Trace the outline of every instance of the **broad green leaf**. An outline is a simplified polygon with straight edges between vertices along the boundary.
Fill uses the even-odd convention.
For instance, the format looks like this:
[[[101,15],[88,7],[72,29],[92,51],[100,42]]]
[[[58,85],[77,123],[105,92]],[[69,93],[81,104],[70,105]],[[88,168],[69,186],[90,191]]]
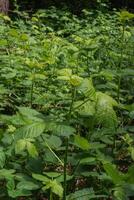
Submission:
[[[6,39],[0,39],[0,46],[6,46],[8,43]]]
[[[117,200],[126,200],[127,198],[126,194],[123,188],[121,187],[117,187],[113,190],[116,190],[114,192],[114,196],[116,199]]]
[[[94,192],[92,188],[91,189],[87,188],[85,188],[80,190],[73,192],[75,193],[72,193],[67,196],[67,200],[88,200],[92,199],[93,195],[94,197]]]
[[[96,119],[96,123],[103,125],[103,127],[111,128],[115,128],[117,125],[117,117],[115,112],[113,108],[113,106],[117,106],[118,105],[116,101],[111,97],[106,94],[99,92],[95,93],[97,94],[97,100],[96,109],[96,113],[95,117]]]
[[[103,166],[106,172],[111,178],[114,184],[121,184],[123,181],[123,176],[121,174],[116,168],[113,164],[109,163],[104,163]]]
[[[16,154],[20,153],[25,150],[27,142],[25,139],[20,139],[20,141],[19,139],[15,145],[15,150]]]
[[[50,178],[55,178],[61,176],[61,173],[55,172],[45,172],[42,174],[44,174]]]
[[[51,180],[45,184],[47,185],[42,188],[44,190],[51,189],[52,192],[58,196],[62,198],[63,194],[63,190],[62,185],[55,180]]]
[[[58,73],[60,76],[69,77],[72,75],[72,70],[68,68],[66,68],[59,70]]]
[[[30,117],[34,116],[38,116],[41,114],[39,112],[35,110],[28,107],[20,107],[22,106],[18,107],[19,113],[20,113],[25,116]]]
[[[37,79],[44,80],[46,79],[46,76],[43,74],[35,74],[33,78],[33,79]]]
[[[95,89],[92,82],[92,79],[90,79],[84,78],[81,85],[79,86],[78,90],[82,93],[83,93],[85,97],[92,99],[90,100],[95,100],[96,98],[96,94]]]
[[[95,113],[95,103],[89,100],[90,101],[88,101],[84,103],[84,101],[78,101],[74,103],[74,109],[82,116],[86,117],[93,116]]]
[[[96,160],[96,158],[92,157],[86,157],[88,158],[84,158],[80,160],[80,164],[85,164],[83,165],[88,164],[86,165],[94,163]]]
[[[64,182],[64,175],[61,175],[55,178],[58,182]],[[66,178],[67,181],[69,181],[73,179],[75,177],[73,176],[67,175]]]
[[[72,75],[70,78],[69,82],[74,86],[79,86],[81,84],[83,79],[80,77],[76,75]]]
[[[40,136],[43,132],[45,128],[45,124],[44,121],[41,121],[37,122],[33,122],[32,124],[24,126],[23,127],[16,130],[15,139],[18,140],[16,139],[29,138],[34,138]]]
[[[75,135],[74,138],[74,144],[76,145],[83,150],[89,150],[90,149],[90,145],[87,139],[85,139],[85,138],[78,135]]]
[[[68,81],[70,80],[70,77],[66,76],[59,76],[57,77],[59,80]]]
[[[7,170],[9,169],[1,169],[0,172],[0,180],[2,178],[3,179],[4,178],[8,180],[12,179],[14,176],[15,170],[11,169]]]
[[[8,193],[9,197],[15,198],[16,199],[18,197],[27,196],[31,196],[32,195],[31,191],[26,190],[22,189],[24,190],[15,189],[13,190],[8,190]]]
[[[51,125],[50,123],[50,129],[53,133],[58,135],[61,136],[69,137],[69,136],[74,134],[76,130],[72,127],[68,125],[60,124],[55,124],[57,123]]]
[[[46,176],[39,174],[34,174],[33,172],[32,176],[33,178],[44,183],[48,182],[49,180]]]
[[[26,147],[30,156],[33,157],[37,157],[38,156],[38,152],[35,145],[32,143],[28,141],[26,143]]]
[[[10,191],[13,190],[14,190],[15,186],[15,182],[13,178],[12,178],[8,180],[6,186],[9,192],[10,189]]]
[[[46,138],[46,141],[48,144],[52,149],[56,149],[60,147],[62,143],[62,142],[60,138],[61,137],[59,137],[55,135],[51,135],[49,138]]]
[[[39,187],[39,185],[33,182],[24,180],[20,182],[17,184],[17,189],[22,190],[37,190]]]

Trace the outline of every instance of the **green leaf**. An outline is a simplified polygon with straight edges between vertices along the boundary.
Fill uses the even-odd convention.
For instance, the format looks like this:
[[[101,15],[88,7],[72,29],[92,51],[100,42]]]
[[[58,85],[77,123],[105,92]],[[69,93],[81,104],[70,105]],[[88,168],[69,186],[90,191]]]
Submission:
[[[0,172],[0,178],[4,179],[2,178],[4,178],[8,180],[12,179],[14,176],[15,170],[11,169],[7,170],[9,169],[1,169]]]
[[[8,193],[9,197],[15,198],[16,199],[18,197],[26,196],[30,196],[32,193],[30,191],[26,190],[21,190],[17,189],[15,190],[8,190]]]
[[[71,84],[71,85],[75,86],[75,87],[80,85],[81,84],[83,79],[80,77],[76,75],[72,75],[69,81]]]
[[[55,178],[61,176],[61,173],[55,172],[45,172],[42,174],[44,174],[50,178]]]
[[[134,165],[133,165],[131,166],[130,166],[126,175],[126,182],[130,184],[134,184]]]
[[[60,124],[53,124],[51,125],[50,123],[50,131],[51,129],[53,133],[58,135],[61,136],[69,137],[69,136],[74,134],[76,130],[72,127],[68,125]]]
[[[37,157],[38,156],[38,152],[35,145],[28,141],[27,140],[26,147],[30,156],[33,157]]]
[[[103,127],[111,129],[109,128],[113,128],[112,129],[116,127],[117,127],[117,117],[115,112],[113,108],[113,106],[117,106],[118,105],[116,101],[111,97],[106,94],[99,92],[95,93],[97,94],[97,98],[96,111],[95,120],[96,118],[96,123],[101,124]]]
[[[90,145],[87,139],[85,139],[85,138],[78,135],[75,135],[74,138],[74,144],[76,145],[83,150],[87,150],[90,149]]]
[[[93,85],[91,77],[90,79],[84,78],[81,85],[80,85],[78,89],[82,94],[83,92],[84,96],[90,98],[91,100],[95,100],[96,98],[96,94],[95,89]]]
[[[20,182],[17,184],[17,189],[22,190],[37,190],[39,187],[39,185],[33,182],[24,180]]]
[[[113,190],[116,190],[114,192],[114,196],[116,199],[117,200],[126,200],[127,198],[126,194],[123,188],[121,187],[117,187]]]
[[[44,121],[40,121],[38,122],[33,122],[32,124],[24,126],[23,127],[16,130],[15,139],[18,140],[16,139],[29,138],[34,138],[40,136],[43,132],[45,128],[46,125],[45,125]]]
[[[84,103],[84,101],[78,101],[74,103],[74,110],[75,108],[80,115],[85,117],[92,116],[95,114],[95,103],[90,101],[90,100]]]
[[[8,180],[6,186],[9,192],[9,190],[14,190],[15,186],[15,182],[13,178],[12,178]]]
[[[60,137],[53,135],[52,135],[48,138],[46,138],[46,141],[48,144],[52,149],[56,149],[60,147],[62,143],[61,139],[60,138]]]
[[[55,180],[51,180],[45,184],[47,185],[42,188],[43,190],[50,189],[51,189],[52,192],[58,196],[62,198],[63,194],[63,190],[62,185]]]
[[[70,77],[72,74],[72,70],[68,68],[64,68],[64,69],[59,70],[58,74],[61,76],[68,77]]]
[[[131,147],[131,155],[133,162],[134,160],[134,147]]]
[[[46,176],[39,174],[34,174],[33,172],[32,176],[33,178],[44,183],[48,182],[49,180]]]
[[[40,113],[37,111],[28,107],[20,107],[22,106],[18,107],[19,113],[20,113],[25,116],[29,117],[36,116],[40,116]]]
[[[25,150],[27,142],[25,139],[21,139],[19,140],[18,140],[15,146],[15,150],[16,154],[20,153]]]
[[[8,43],[6,39],[0,39],[0,46],[4,46],[8,45]]]
[[[96,160],[96,158],[92,157],[86,157],[88,158],[84,158],[80,160],[80,164],[85,164],[83,165],[88,164],[86,165],[90,164],[93,164]]]
[[[5,164],[6,158],[5,154],[3,150],[4,149],[0,149],[0,168],[3,168]]]
[[[73,193],[67,196],[67,200],[88,200],[92,199],[92,196],[94,196],[94,192],[92,188],[91,189],[87,188],[86,188],[76,191]]]
[[[103,166],[106,172],[111,178],[114,184],[121,184],[123,181],[123,176],[121,174],[116,168],[113,164],[109,163],[103,163]]]

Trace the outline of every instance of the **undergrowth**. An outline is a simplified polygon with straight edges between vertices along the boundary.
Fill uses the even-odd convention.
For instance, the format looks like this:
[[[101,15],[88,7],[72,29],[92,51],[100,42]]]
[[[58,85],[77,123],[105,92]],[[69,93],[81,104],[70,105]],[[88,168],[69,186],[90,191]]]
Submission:
[[[133,90],[134,80],[134,30],[133,21],[134,15],[126,11],[107,13],[88,11],[84,10],[82,16],[78,17],[66,11],[57,10],[54,8],[46,10],[40,10],[31,17],[26,13],[21,13],[13,22],[9,17],[1,15],[0,22],[0,129],[0,199],[24,199],[31,200],[42,199],[85,200],[94,199],[107,200],[111,199],[116,200],[127,200],[134,197],[134,167],[133,163],[134,159],[134,128],[133,123],[134,117]]]

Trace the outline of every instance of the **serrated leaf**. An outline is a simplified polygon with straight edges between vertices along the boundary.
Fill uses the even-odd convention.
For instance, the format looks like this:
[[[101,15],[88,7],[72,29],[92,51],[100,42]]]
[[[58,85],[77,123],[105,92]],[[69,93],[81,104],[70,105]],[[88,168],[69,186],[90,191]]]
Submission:
[[[96,122],[99,124],[103,125],[103,127],[111,128],[115,128],[117,125],[117,117],[115,112],[113,108],[113,106],[118,106],[117,102],[111,97],[109,95],[99,92],[96,93],[97,97],[96,112],[95,119],[96,117]]]
[[[45,124],[43,121],[38,121],[40,122],[33,122],[32,124],[24,126],[23,127],[16,130],[15,136],[15,140],[21,139],[24,138],[24,139],[29,138],[35,138],[39,136],[43,133],[44,130],[46,125]]]
[[[92,79],[90,79],[84,78],[81,84],[78,89],[80,91],[85,95],[83,96],[90,98],[91,100],[95,100],[96,98],[96,92],[92,82]]]
[[[74,108],[80,115],[85,117],[92,116],[95,114],[95,103],[90,101],[90,100],[84,103],[84,101],[78,101],[74,103]]]

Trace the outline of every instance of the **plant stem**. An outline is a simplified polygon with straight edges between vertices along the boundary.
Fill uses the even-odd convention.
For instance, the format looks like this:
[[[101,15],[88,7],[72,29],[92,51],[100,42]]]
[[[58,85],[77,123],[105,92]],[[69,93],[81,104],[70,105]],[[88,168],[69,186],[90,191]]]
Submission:
[[[50,200],[53,200],[53,194],[51,189],[50,192]]]
[[[65,138],[65,152],[64,165],[64,187],[63,200],[66,200],[66,196],[67,186],[67,178],[66,180],[67,172],[67,165],[68,151],[68,138]]]
[[[120,73],[122,68],[123,58],[124,44],[124,37],[125,29],[125,25],[123,22],[123,30],[122,35],[121,48],[121,54],[119,64],[119,73]],[[117,97],[118,103],[120,103],[120,96],[121,82],[121,74],[119,74],[118,83]]]
[[[65,150],[64,165],[64,189],[63,196],[63,200],[66,200],[67,186],[67,178],[66,180],[67,174],[67,166],[68,154],[68,150],[69,142],[67,136],[65,139]],[[74,100],[75,98],[76,90],[73,86],[72,89],[72,101],[71,102],[69,111],[68,116],[68,121],[70,121],[72,111],[73,107]]]
[[[30,101],[30,106],[32,109],[33,103],[33,93],[34,85],[34,81],[32,80],[31,90]]]
[[[61,160],[55,153],[48,144],[49,143],[45,142],[46,145],[51,152],[56,158],[60,163],[63,167],[64,165],[64,164]]]

